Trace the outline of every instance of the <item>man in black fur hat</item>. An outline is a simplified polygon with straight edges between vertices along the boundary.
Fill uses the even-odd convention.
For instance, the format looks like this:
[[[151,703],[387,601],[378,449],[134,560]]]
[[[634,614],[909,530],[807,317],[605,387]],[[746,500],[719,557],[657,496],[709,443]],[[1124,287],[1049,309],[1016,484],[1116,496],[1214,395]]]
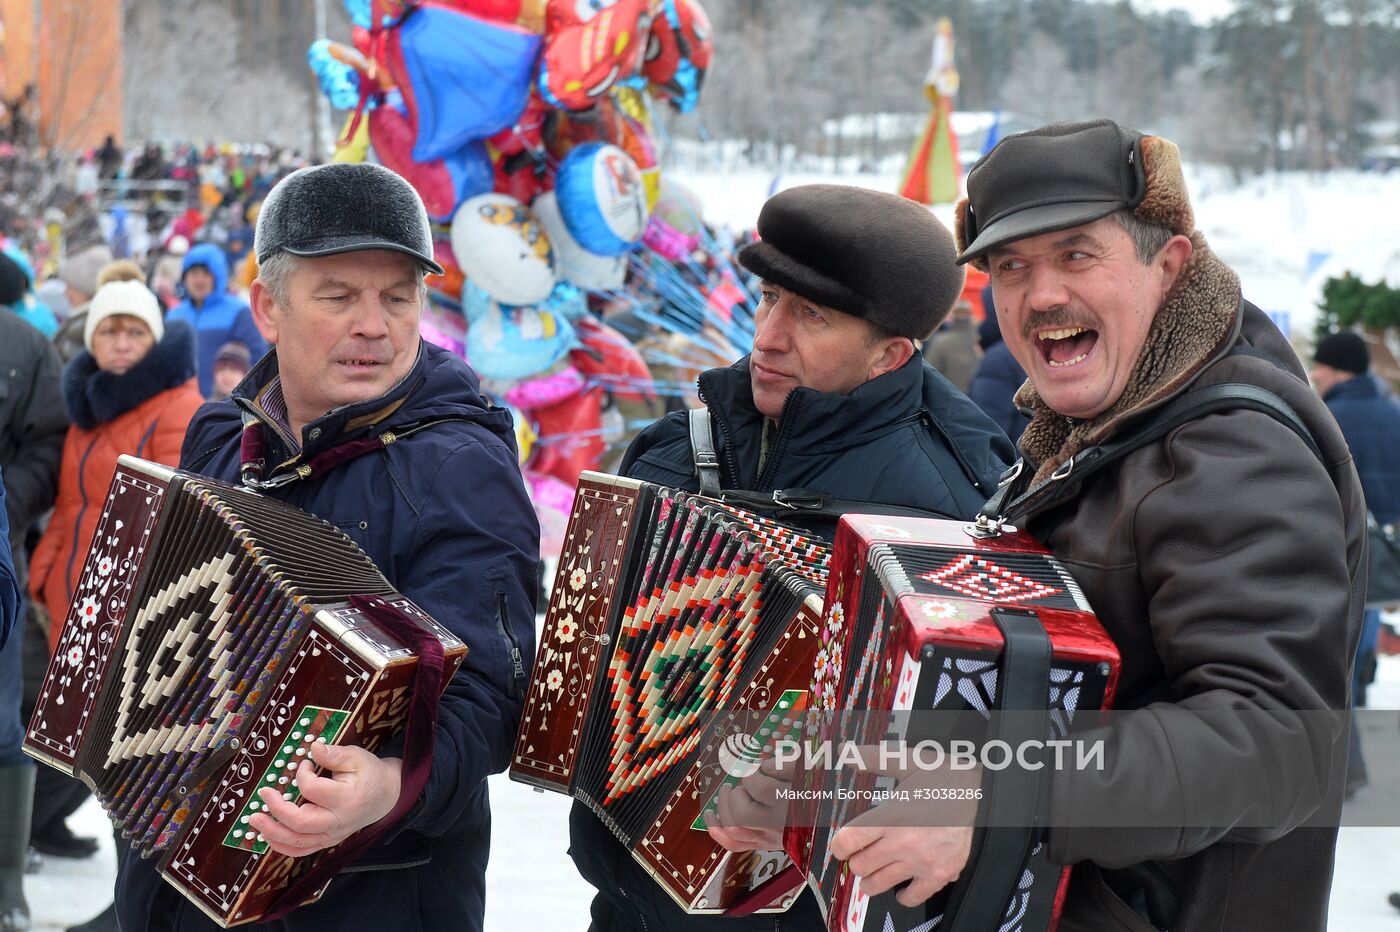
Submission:
[[[742,248],[738,261],[762,280],[753,352],[730,367],[705,371],[698,380],[706,418],[675,411],[646,429],[630,446],[620,467],[621,474],[691,491],[737,490],[811,507],[781,516],[831,539],[837,512],[871,502],[957,518],[970,518],[989,495],[1012,452],[1003,432],[915,351],[913,340],[926,338],[948,314],[964,283],[950,234],[925,208],[901,197],[853,187],[814,184],[784,191],[767,201],[757,221],[761,241]],[[810,929],[823,927],[814,897],[804,893],[787,913],[738,919],[685,914],[584,805],[575,803],[571,817],[571,853],[580,872],[599,892],[591,906],[594,931],[648,929]],[[773,833],[744,831],[751,802],[740,789],[720,803],[725,825],[712,830],[718,840],[736,849],[781,847]]]
[[[1194,223],[1177,150],[1171,142],[1102,121],[1049,126],[1008,137],[973,167],[956,219],[960,258],[990,272],[1003,339],[1030,378],[1015,400],[1034,415],[1020,438],[1021,467],[988,507],[990,514],[1032,533],[1066,564],[1122,656],[1114,708],[1131,710],[1083,737],[1104,742],[1104,767],[1050,771],[1029,842],[1043,844],[1052,864],[1073,865],[1059,929],[1325,929],[1346,755],[1349,678],[1364,600],[1365,505],[1346,443],[1282,333],[1241,294],[1239,279],[1209,248]],[[971,828],[885,825],[847,825],[831,844],[872,897],[895,888],[901,905],[919,905],[970,869]]]
[[[520,474],[511,416],[481,396],[477,377],[460,357],[421,340],[418,321],[426,301],[425,273],[443,271],[435,262],[428,218],[420,198],[404,179],[379,165],[328,164],[293,172],[272,189],[261,211],[254,242],[260,270],[251,292],[253,317],[273,347],[225,399],[202,406],[186,433],[180,467],[288,502],[337,526],[358,544],[396,589],[471,646],[437,705],[430,760],[395,738],[374,753],[357,746],[315,745],[296,769],[299,803],[265,787],[247,825],[278,854],[295,858],[334,848],[337,859],[367,843],[317,902],[255,927],[280,932],[409,928],[447,932],[482,929],[490,834],[487,775],[505,769],[533,656],[538,525]],[[156,865],[122,851],[115,904],[122,929],[213,930],[216,925],[160,878]]]

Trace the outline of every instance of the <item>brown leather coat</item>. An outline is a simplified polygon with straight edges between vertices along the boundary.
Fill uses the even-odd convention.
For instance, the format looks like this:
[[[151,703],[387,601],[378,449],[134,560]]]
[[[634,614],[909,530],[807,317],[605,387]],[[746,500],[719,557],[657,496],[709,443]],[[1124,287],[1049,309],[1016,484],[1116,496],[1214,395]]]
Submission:
[[[1052,828],[1048,837],[1052,858],[1076,866],[1060,930],[1324,930],[1337,830],[1297,826],[1337,819],[1348,737],[1339,715],[1333,728],[1231,730],[1230,714],[1345,708],[1364,599],[1365,513],[1360,486],[1344,439],[1286,341],[1264,314],[1241,300],[1238,279],[1196,236],[1193,258],[1156,318],[1131,383],[1115,407],[1088,422],[1073,422],[1045,407],[1028,382],[1017,401],[1036,412],[1020,444],[1040,480],[1078,451],[1112,436],[1135,418],[1192,388],[1223,382],[1252,383],[1278,394],[1300,415],[1322,452],[1321,461],[1292,430],[1265,413],[1242,409],[1203,415],[1084,480],[1073,499],[1020,522],[1065,562],[1119,648],[1123,662],[1117,705],[1146,710],[1109,728],[1106,770],[1058,773],[1051,780],[1050,819],[1096,806],[1113,811],[1190,811],[1205,801],[1238,814],[1234,826],[1211,828]],[[1301,754],[1312,766],[1275,768],[1265,747]],[[1252,347],[1279,362],[1233,353],[1235,347]],[[1174,708],[1222,715],[1179,715]]]

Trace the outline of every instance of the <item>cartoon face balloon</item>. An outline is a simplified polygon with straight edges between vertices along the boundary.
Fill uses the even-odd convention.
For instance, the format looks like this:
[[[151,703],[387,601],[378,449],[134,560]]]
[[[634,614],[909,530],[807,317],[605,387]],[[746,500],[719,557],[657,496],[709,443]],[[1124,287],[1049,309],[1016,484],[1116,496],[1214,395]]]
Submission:
[[[461,204],[453,219],[451,229],[452,251],[467,278],[498,302],[509,305],[531,305],[546,299],[556,284],[554,255],[547,236],[528,209],[516,199],[500,193],[489,193],[470,198]]]
[[[566,109],[584,109],[593,105],[616,81],[636,74],[640,66],[650,25],[650,0],[549,0],[547,8],[547,32],[538,80],[539,92],[551,105]]]

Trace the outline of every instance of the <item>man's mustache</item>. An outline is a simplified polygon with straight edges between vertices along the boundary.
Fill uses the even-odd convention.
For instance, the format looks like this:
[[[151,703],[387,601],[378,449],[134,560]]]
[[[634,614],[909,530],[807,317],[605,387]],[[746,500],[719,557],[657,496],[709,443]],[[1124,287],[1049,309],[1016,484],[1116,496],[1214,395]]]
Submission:
[[[1036,332],[1049,329],[1062,329],[1079,327],[1084,329],[1099,330],[1100,326],[1098,321],[1074,309],[1066,307],[1056,307],[1037,313],[1025,320],[1022,330],[1022,337],[1027,340],[1031,340]]]

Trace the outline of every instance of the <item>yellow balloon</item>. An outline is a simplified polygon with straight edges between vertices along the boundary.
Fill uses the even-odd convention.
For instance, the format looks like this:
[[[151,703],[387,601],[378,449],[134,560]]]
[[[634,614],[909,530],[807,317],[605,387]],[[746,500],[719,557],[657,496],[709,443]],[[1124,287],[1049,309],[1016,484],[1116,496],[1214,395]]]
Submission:
[[[370,142],[368,113],[361,113],[358,125],[348,140],[338,143],[331,161],[341,163],[359,163],[365,160]],[[339,138],[345,139],[357,114],[351,112],[348,116]]]
[[[529,459],[538,436],[528,418],[518,409],[511,406],[510,410],[514,420],[518,451],[518,462],[523,467]]]

